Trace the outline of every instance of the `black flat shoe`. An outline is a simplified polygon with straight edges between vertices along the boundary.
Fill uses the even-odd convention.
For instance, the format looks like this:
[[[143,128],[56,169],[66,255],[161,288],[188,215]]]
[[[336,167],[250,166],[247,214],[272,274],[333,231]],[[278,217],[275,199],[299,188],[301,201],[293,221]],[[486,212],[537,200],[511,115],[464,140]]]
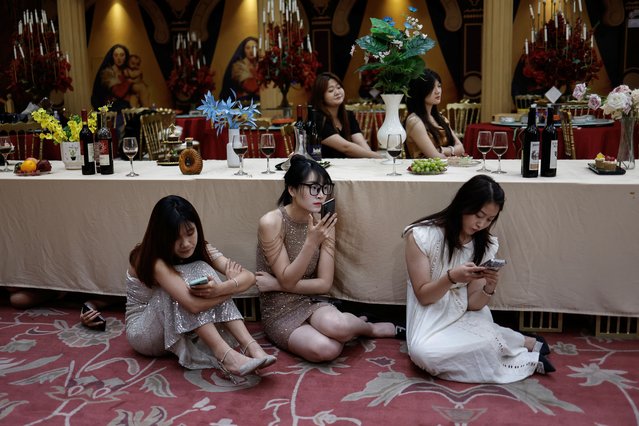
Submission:
[[[395,325],[395,338],[398,339],[402,340],[406,340],[406,328],[402,326],[398,325]]]
[[[535,371],[540,374],[546,374],[551,373],[556,371],[556,369],[545,356],[540,354],[539,359],[539,361],[537,367]]]
[[[523,333],[526,336],[535,338],[538,342],[542,343],[542,346],[539,352],[540,354],[541,355],[546,356],[550,354],[551,352],[548,344],[544,337],[536,334],[530,333],[531,334]]]

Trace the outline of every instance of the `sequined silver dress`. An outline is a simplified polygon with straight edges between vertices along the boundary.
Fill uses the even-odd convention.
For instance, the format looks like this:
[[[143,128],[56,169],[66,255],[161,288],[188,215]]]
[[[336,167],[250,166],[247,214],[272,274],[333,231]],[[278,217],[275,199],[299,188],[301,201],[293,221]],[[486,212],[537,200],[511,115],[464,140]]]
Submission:
[[[125,319],[127,339],[135,351],[148,356],[161,356],[169,352],[177,355],[180,365],[190,369],[219,368],[219,363],[207,346],[197,338],[194,330],[207,323],[221,323],[243,318],[232,300],[228,300],[212,308],[194,315],[184,309],[159,286],[148,288],[142,282],[127,271],[126,278],[127,292],[126,315]],[[188,264],[174,266],[186,281],[205,276],[212,276],[216,282],[221,282],[215,270],[205,262],[198,261]],[[213,249],[215,256],[223,255]]]
[[[265,333],[269,339],[282,349],[287,350],[289,337],[294,330],[299,327],[318,309],[323,306],[331,306],[324,302],[314,302],[310,296],[284,292],[265,292],[260,294],[260,303],[262,322]],[[270,242],[258,241],[256,271],[263,271],[273,274],[266,257],[266,252],[285,246],[290,262],[294,260],[302,249],[307,234],[307,223],[294,222],[283,207],[279,207],[282,214],[282,230],[276,241]],[[314,254],[304,274],[303,279],[315,278],[320,251],[319,247]]]

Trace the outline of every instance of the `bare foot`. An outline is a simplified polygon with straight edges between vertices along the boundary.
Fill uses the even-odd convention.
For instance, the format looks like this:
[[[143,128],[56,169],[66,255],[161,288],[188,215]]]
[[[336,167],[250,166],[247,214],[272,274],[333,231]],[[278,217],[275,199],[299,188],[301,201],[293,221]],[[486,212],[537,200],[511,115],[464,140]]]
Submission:
[[[395,337],[396,333],[396,329],[394,324],[390,322],[381,322],[379,323],[370,323],[372,327],[372,332],[371,336],[374,337],[384,338],[391,337]]]

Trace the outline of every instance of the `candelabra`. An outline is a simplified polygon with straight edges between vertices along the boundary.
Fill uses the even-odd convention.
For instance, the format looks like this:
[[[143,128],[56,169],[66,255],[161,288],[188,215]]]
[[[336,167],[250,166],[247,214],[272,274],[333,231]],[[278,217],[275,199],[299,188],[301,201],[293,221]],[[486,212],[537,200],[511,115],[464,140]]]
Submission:
[[[581,0],[558,0],[548,1],[550,8],[549,20],[546,20],[546,0],[537,0],[537,16],[535,17],[533,6],[529,4],[531,23],[530,42],[527,37],[524,43],[525,64],[523,71],[525,76],[533,79],[538,86],[530,89],[548,89],[550,84],[558,88],[565,85],[565,93],[571,93],[573,83],[578,82],[588,82],[593,79],[601,68],[601,64],[594,48],[594,37],[592,29],[588,29],[582,18],[582,5]]]
[[[278,18],[276,22],[276,16],[274,0],[267,0],[266,5],[262,12],[262,26],[258,40],[259,57],[258,72],[260,83],[265,84],[272,82],[281,92],[283,96],[281,107],[288,107],[287,94],[292,84],[298,84],[308,90],[312,87],[316,76],[316,72],[320,64],[317,60],[317,55],[313,51],[309,35],[304,30],[296,0],[279,0]]]
[[[67,90],[73,90],[72,81],[69,75],[70,65],[68,55],[61,52],[54,22],[48,19],[45,11],[32,11],[26,10],[19,21],[17,31],[12,35],[13,59],[5,72],[8,76],[9,85],[6,90],[12,94],[17,103],[38,102],[43,98],[50,96],[51,91],[56,90],[64,94]]]
[[[215,89],[213,78],[213,74],[207,65],[205,56],[202,53],[202,46],[201,41],[195,33],[177,33],[175,45],[175,49],[172,56],[173,68],[167,81],[168,88],[172,93],[175,98],[177,103],[186,104],[191,104],[197,101],[204,96],[207,92]]]

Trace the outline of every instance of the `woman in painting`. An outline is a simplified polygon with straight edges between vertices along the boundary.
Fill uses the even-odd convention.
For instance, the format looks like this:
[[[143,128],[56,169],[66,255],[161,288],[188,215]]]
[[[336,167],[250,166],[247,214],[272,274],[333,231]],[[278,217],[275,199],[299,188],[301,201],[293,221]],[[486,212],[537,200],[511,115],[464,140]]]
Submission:
[[[125,76],[124,72],[129,61],[130,53],[126,46],[119,44],[115,44],[108,51],[96,75],[94,83],[91,101],[94,109],[95,109],[112,102],[111,110],[118,111],[124,108],[131,108],[130,95],[131,81]]]
[[[231,90],[235,92],[238,99],[245,100],[259,100],[259,86],[257,76],[258,63],[257,46],[258,40],[254,37],[246,37],[240,44],[231,59],[224,75],[223,84],[220,96],[221,99],[225,99],[232,95]]]

